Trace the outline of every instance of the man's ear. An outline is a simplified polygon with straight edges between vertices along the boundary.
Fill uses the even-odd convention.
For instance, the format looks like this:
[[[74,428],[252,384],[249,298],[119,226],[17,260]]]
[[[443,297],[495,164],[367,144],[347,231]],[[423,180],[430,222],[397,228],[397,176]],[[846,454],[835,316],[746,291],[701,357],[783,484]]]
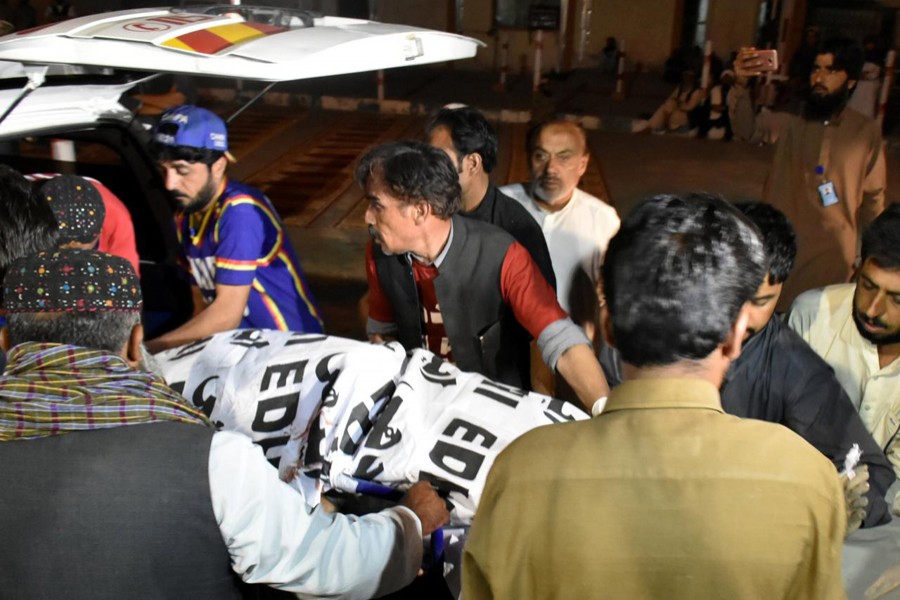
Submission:
[[[723,344],[723,355],[730,360],[736,360],[740,353],[743,339],[748,327],[749,320],[750,306],[748,302],[743,304],[738,316],[729,330],[728,336]]]
[[[128,364],[133,368],[137,368],[140,364],[142,359],[141,347],[144,339],[144,332],[142,324],[138,323],[132,329],[129,337],[123,349],[123,357]]]
[[[468,171],[473,174],[482,168],[483,164],[482,156],[476,151],[465,156],[463,160],[463,169]]]
[[[0,349],[5,353],[9,351],[10,347],[8,332],[8,328],[5,326],[0,329]]]
[[[421,200],[416,202],[413,208],[414,212],[414,220],[416,225],[420,225],[431,212],[431,206],[426,200]]]
[[[848,89],[851,90],[855,88],[857,84],[857,80],[848,80],[847,85],[848,85]]]
[[[224,155],[218,159],[210,166],[210,170],[215,179],[219,179],[223,177],[228,163],[228,158]]]

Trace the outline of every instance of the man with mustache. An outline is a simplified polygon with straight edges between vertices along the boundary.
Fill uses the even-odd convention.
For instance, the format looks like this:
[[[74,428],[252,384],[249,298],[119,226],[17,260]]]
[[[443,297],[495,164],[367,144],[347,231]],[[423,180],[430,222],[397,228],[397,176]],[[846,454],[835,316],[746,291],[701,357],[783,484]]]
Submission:
[[[809,75],[810,89],[801,115],[788,117],[784,131],[767,131],[770,119],[752,117],[752,107],[745,85],[746,77],[758,74],[762,63],[755,49],[744,47],[735,63],[735,69],[740,78],[733,120],[736,136],[750,141],[777,140],[772,166],[763,191],[763,201],[778,207],[797,228],[798,251],[795,271],[785,286],[777,309],[783,312],[802,291],[849,280],[857,253],[859,232],[883,210],[886,184],[885,162],[880,129],[876,122],[847,107],[847,103],[858,81],[863,63],[863,53],[859,44],[849,39],[828,40],[816,57]]]
[[[261,328],[313,333],[322,332],[321,317],[282,222],[270,201],[261,191],[229,179],[225,171],[230,158],[225,122],[209,111],[190,104],[165,111],[155,129],[152,150],[156,157],[168,189],[177,205],[176,228],[193,283],[194,317],[176,329],[147,343],[152,352],[180,345],[220,332],[236,328]]]
[[[578,124],[560,119],[551,119],[537,125],[529,131],[526,142],[531,176],[530,183],[505,185],[500,191],[521,203],[540,225],[546,239],[557,283],[557,295],[560,305],[568,311],[571,306],[570,292],[578,268],[583,269],[595,285],[599,280],[600,265],[609,241],[618,229],[620,221],[614,208],[577,187],[587,168],[590,157],[585,132]]]
[[[577,187],[587,168],[590,157],[588,150],[586,132],[578,124],[561,119],[551,119],[535,125],[528,133],[526,141],[530,170],[530,182],[504,186],[500,191],[519,202],[539,224],[547,243],[556,280],[557,297],[560,304],[571,315],[573,320],[591,334],[597,328],[595,308],[598,304],[597,287],[602,259],[609,241],[618,230],[620,221],[614,208]],[[571,398],[570,390],[559,384],[541,362],[534,359],[535,367],[533,382],[535,389],[559,397]]]
[[[900,476],[900,447],[897,443],[900,426],[900,303],[900,205],[892,204],[865,230],[862,241],[862,256],[855,283],[834,285],[804,293],[797,298],[791,309],[788,322],[832,368],[860,414],[863,422],[886,453],[896,472]]]
[[[767,258],[766,276],[746,305],[749,316],[741,353],[732,363],[724,379],[720,392],[723,410],[732,415],[779,423],[794,431],[832,461],[838,471],[843,468],[845,458],[855,443],[862,452],[860,466],[868,470],[870,488],[865,492],[866,504],[863,508],[848,511],[848,534],[860,526],[869,527],[880,525],[891,519],[884,495],[897,478],[881,447],[872,437],[830,366],[775,314],[775,307],[784,284],[789,278],[796,252],[794,229],[783,214],[769,204],[748,202],[735,205],[761,232]],[[848,506],[854,505],[848,493]]]
[[[457,170],[445,152],[422,142],[404,141],[379,145],[363,156],[355,172],[369,205],[364,217],[374,241],[365,250],[370,303],[367,331],[371,341],[398,339],[407,350],[423,347],[469,371],[479,372],[494,380],[528,390],[530,373],[527,353],[518,352],[521,345],[528,343],[517,336],[517,323],[536,339],[544,362],[559,373],[571,386],[586,410],[602,409],[609,388],[587,338],[556,301],[555,294],[526,249],[509,234],[491,224],[459,216],[461,190]]]

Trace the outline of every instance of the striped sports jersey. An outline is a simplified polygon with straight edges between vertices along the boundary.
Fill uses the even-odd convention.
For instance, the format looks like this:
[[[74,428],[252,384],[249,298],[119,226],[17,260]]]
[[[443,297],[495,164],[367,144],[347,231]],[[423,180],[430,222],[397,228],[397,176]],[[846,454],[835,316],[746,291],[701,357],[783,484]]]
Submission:
[[[179,213],[176,217],[176,231],[193,282],[199,287],[208,303],[215,300],[215,285],[251,285],[251,291],[240,327],[286,330],[301,332],[322,332],[321,316],[282,223],[270,201],[262,192],[250,186],[225,179],[220,195],[202,212],[189,217]]]

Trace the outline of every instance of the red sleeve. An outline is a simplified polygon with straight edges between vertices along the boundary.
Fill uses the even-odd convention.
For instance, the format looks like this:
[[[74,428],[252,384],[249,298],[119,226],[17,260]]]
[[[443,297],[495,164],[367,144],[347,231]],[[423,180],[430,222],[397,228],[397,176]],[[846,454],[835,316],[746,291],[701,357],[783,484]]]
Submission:
[[[501,269],[501,289],[503,298],[512,309],[516,318],[523,327],[536,339],[549,324],[568,316],[558,303],[556,293],[543,276],[527,250],[516,241],[509,247]]]
[[[100,182],[91,179],[92,184],[98,189],[103,200],[106,214],[102,227],[99,241],[98,250],[127,259],[133,266],[137,274],[140,275],[139,258],[136,246],[134,228],[130,213],[120,199],[110,190]]]
[[[394,323],[395,319],[393,313],[390,303],[380,284],[373,255],[373,246],[374,242],[370,239],[367,244],[366,249],[366,269],[369,291],[369,317],[374,320],[385,323]]]

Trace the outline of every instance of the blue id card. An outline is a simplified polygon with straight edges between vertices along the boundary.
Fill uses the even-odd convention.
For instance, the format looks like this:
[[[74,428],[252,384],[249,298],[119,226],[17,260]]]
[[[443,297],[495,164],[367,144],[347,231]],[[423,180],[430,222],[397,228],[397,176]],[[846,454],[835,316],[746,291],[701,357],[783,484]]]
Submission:
[[[838,203],[839,199],[836,193],[832,182],[826,182],[818,186],[818,191],[824,207],[826,207],[834,205]]]

